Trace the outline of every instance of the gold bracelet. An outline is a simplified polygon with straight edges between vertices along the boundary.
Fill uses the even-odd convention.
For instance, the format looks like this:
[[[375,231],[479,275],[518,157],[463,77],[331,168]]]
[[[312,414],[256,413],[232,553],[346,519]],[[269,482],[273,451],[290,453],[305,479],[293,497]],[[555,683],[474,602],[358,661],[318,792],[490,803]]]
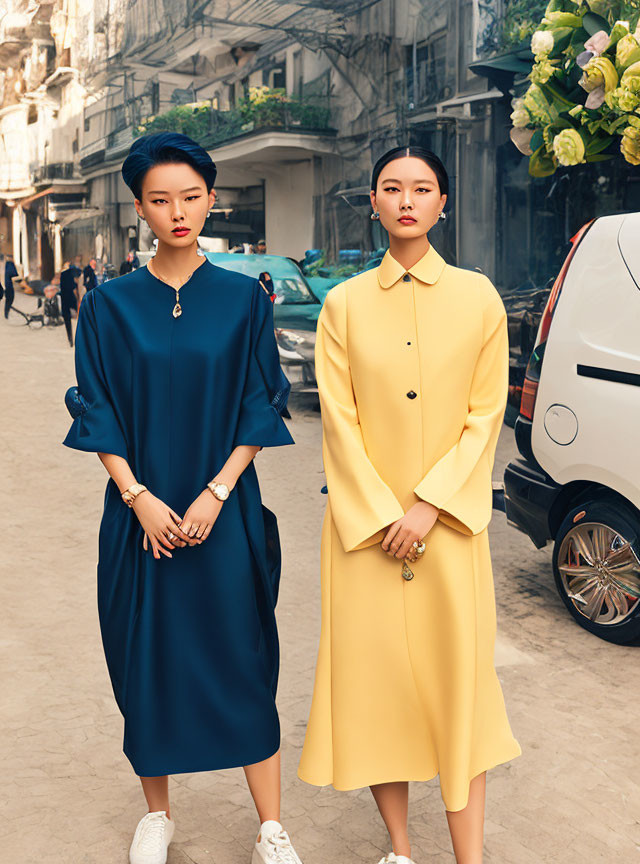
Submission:
[[[136,483],[121,493],[122,500],[131,508],[135,500],[141,492],[148,491],[147,487],[142,484]]]

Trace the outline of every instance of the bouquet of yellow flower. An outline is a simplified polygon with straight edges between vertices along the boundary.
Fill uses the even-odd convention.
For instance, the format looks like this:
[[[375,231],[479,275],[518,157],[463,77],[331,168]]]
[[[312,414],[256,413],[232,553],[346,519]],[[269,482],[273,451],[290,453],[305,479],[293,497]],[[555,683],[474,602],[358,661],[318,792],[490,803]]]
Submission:
[[[632,165],[640,165],[640,0],[550,0],[544,17],[531,39],[531,48],[534,58],[529,87],[524,95],[513,100],[511,140],[520,151],[530,157],[529,170],[533,177],[549,176],[559,167],[613,158],[618,146],[625,160]]]

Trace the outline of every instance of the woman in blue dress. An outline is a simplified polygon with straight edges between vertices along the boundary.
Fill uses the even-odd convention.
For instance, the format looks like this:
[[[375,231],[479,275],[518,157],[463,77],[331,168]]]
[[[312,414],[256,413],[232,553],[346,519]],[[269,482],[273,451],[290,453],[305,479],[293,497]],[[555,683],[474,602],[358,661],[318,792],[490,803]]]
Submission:
[[[197,238],[214,203],[216,167],[205,150],[182,134],[161,133],[136,140],[122,168],[123,177],[135,196],[135,208],[158,238],[157,255],[144,267],[94,288],[82,303],[76,335],[76,387],[66,397],[75,420],[63,444],[98,454],[109,474],[99,535],[98,604],[102,638],[115,697],[125,720],[124,751],[141,780],[149,809],[136,828],[129,855],[131,864],[164,864],[173,833],[168,792],[169,774],[243,766],[261,824],[251,864],[301,864],[280,821],[280,730],[275,698],[279,662],[275,610],[280,572],[280,550],[275,516],[263,507],[253,460],[260,448],[293,443],[282,417],[290,386],[280,367],[274,333],[272,304],[257,280],[216,267],[198,254]]]

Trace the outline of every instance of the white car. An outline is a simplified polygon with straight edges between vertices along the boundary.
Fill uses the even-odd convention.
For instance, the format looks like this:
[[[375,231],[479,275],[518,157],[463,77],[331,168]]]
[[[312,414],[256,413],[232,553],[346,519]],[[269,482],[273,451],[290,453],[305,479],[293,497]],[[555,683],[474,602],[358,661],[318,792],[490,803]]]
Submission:
[[[528,365],[514,434],[521,457],[508,464],[505,473],[505,506],[508,522],[528,534],[538,549],[554,541],[553,567],[557,588],[569,612],[582,627],[602,638],[620,644],[640,644],[640,212],[600,217],[584,226],[572,239],[573,244],[554,285],[540,323],[537,340]]]

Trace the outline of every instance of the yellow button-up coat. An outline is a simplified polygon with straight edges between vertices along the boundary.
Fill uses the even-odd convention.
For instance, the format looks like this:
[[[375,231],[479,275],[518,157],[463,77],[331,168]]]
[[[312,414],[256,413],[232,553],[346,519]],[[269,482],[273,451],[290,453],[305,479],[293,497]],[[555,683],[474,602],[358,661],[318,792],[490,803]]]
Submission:
[[[390,781],[430,779],[439,773],[445,808],[453,811],[465,808],[471,778],[521,753],[511,732],[494,666],[495,602],[487,528],[492,512],[492,465],[506,402],[508,375],[507,315],[499,295],[487,276],[448,265],[432,246],[408,272],[387,252],[380,266],[337,285],[327,297],[318,322],[316,364],[323,423],[323,453],[329,500],[322,535],[322,626],[313,702],[298,776],[309,783],[351,789]],[[438,519],[427,537],[425,556],[411,567],[416,577],[409,582],[401,577],[402,564],[380,550],[386,528],[421,499],[441,509]]]

